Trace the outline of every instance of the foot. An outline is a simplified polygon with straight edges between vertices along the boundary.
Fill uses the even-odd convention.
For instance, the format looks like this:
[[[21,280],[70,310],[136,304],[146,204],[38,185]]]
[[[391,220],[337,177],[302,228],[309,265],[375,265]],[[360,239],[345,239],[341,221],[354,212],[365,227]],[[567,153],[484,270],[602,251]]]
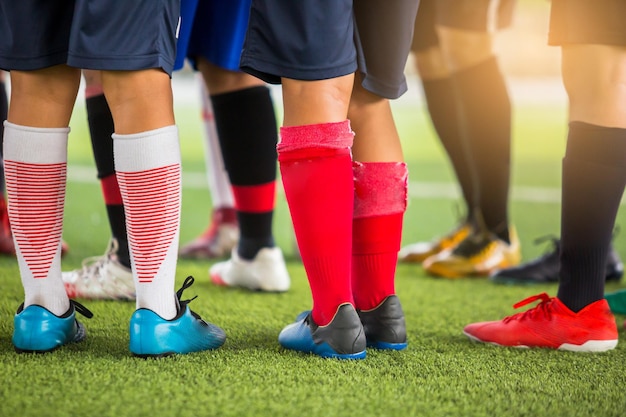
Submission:
[[[601,352],[615,348],[618,342],[618,335],[614,316],[612,315],[606,300],[599,300],[587,306],[576,314],[555,297],[551,299],[547,294],[543,293],[524,300],[513,306],[518,308],[538,300],[542,301],[538,305],[524,312],[507,317],[502,320],[469,324],[464,329],[464,334],[474,341],[488,343],[500,346],[530,348],[535,347],[556,349],[581,352]]]
[[[471,225],[468,223],[463,223],[446,235],[429,242],[419,242],[408,245],[402,248],[399,253],[398,258],[399,262],[414,263],[421,263],[429,257],[445,250],[452,249],[456,246],[471,233],[472,229]]]
[[[390,295],[378,306],[371,310],[359,310],[358,314],[364,329],[368,348],[369,347],[386,350],[401,350],[407,348],[407,342],[406,327],[404,315],[399,299],[396,295]]]
[[[284,328],[280,333],[278,339],[280,345],[287,349],[314,354],[325,358],[348,359],[362,359],[366,357],[366,341],[362,324],[356,311],[351,304],[342,304],[338,309],[332,321],[327,326],[318,326],[314,321],[310,311],[303,312],[297,317],[295,322]]]
[[[237,244],[239,236],[239,228],[236,215],[236,210],[233,208],[221,208],[215,210],[212,215],[212,219],[211,223],[205,232],[193,241],[182,247],[179,254],[181,258],[194,259],[209,259],[222,258],[227,256]]]
[[[261,249],[253,260],[246,260],[241,258],[238,254],[236,248],[232,250],[231,257],[229,260],[217,263],[210,267],[209,272],[210,279],[214,284],[219,285],[245,288],[256,291],[275,292],[283,292],[288,290],[290,286],[290,279],[282,252],[278,247]]]
[[[521,256],[520,245],[515,229],[511,227],[509,231],[510,243],[503,241],[491,233],[478,232],[470,235],[454,248],[441,252],[426,259],[423,263],[424,270],[431,275],[446,278],[454,278],[478,276],[489,276],[494,270],[511,267],[519,264]]]
[[[135,300],[135,289],[133,277],[131,269],[121,264],[118,259],[117,254],[117,243],[115,239],[111,239],[105,255],[84,259],[82,268],[75,270],[62,273],[62,278],[67,293],[70,298],[79,298],[97,300]]]
[[[536,240],[537,244],[549,239],[552,241],[552,249],[541,256],[524,264],[515,267],[496,270],[490,275],[490,280],[496,283],[505,284],[527,284],[558,283],[559,277],[560,261],[559,257],[560,243],[559,239],[552,237],[543,237]],[[612,246],[605,264],[605,277],[606,281],[619,281],[623,275],[624,271],[624,266],[618,254]]]
[[[25,308],[21,304],[14,318],[14,329],[12,340],[16,352],[21,353],[33,352],[38,353],[50,352],[66,344],[83,341],[86,336],[86,331],[83,325],[76,319],[75,312],[78,312],[90,319],[93,315],[87,308],[70,299],[70,309],[63,315],[59,317],[40,305],[31,305]]]
[[[165,320],[151,310],[140,308],[133,313],[130,323],[130,350],[133,355],[146,358],[151,357],[160,357],[216,349],[224,344],[226,337],[225,332],[219,327],[203,320],[195,313],[189,309],[188,304],[192,300],[181,300],[182,292],[194,283],[193,277],[188,277],[181,288],[176,292],[179,304],[179,310],[177,316],[170,320]]]

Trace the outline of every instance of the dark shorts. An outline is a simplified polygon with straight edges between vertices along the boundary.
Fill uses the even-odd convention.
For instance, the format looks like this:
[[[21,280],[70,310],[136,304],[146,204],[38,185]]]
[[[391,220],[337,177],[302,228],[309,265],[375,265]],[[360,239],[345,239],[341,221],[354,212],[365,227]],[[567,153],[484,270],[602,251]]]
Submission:
[[[412,49],[415,52],[437,46],[439,42],[436,30],[437,25],[463,30],[482,32],[488,32],[505,28],[511,26],[516,0],[421,0],[416,20]]]
[[[281,78],[304,80],[323,80],[351,74],[357,70],[363,74],[363,86],[369,91],[385,98],[394,99],[403,94],[407,89],[404,71],[410,47],[418,0],[252,0],[249,25],[241,60],[241,69],[270,83],[279,84]]]
[[[586,44],[596,44],[626,46],[626,0],[552,0],[550,19],[549,40],[549,45]]]
[[[200,0],[196,13],[187,52],[187,56],[194,66],[195,57],[203,57],[213,64],[225,69],[235,71],[239,70],[240,58],[249,18],[251,0]]]
[[[180,0],[0,0],[0,68],[8,70],[34,70],[62,64],[84,69],[109,70],[132,70],[159,68],[170,74],[174,64],[176,48],[176,36],[180,10]]]

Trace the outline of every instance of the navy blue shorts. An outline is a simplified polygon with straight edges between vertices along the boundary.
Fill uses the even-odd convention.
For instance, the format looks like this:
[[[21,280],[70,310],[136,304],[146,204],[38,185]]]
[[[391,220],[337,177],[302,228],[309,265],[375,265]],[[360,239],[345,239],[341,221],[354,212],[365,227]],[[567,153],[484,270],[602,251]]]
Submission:
[[[251,0],[201,0],[198,5],[187,51],[187,56],[194,66],[196,57],[202,57],[217,66],[227,70],[239,71],[240,58],[250,13]]]
[[[549,40],[549,45],[586,44],[596,44],[620,46],[626,46],[626,0],[552,0],[550,19]]]
[[[404,71],[411,43],[413,28],[419,0],[252,0],[249,25],[241,58],[241,69],[270,83],[278,84],[282,78],[302,80],[320,80],[338,77],[353,73],[357,70],[363,74],[363,86],[369,91],[385,98],[394,99],[403,94],[407,89]]]
[[[180,11],[180,0],[0,0],[0,68],[7,70],[34,70],[64,64],[83,69],[110,70],[136,70],[152,68],[161,68],[170,75],[174,64],[176,49],[176,36]]]
[[[437,25],[463,30],[482,32],[487,32],[508,27],[511,25],[516,0],[421,0],[420,5],[415,23],[415,27],[412,50],[418,52],[429,48],[438,46],[439,42],[436,30]]]

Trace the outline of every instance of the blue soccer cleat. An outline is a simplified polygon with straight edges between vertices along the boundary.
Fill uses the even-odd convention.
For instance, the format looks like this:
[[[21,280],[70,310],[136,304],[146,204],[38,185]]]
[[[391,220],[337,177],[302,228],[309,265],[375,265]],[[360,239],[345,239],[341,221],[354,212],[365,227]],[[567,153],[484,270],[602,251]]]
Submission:
[[[193,284],[194,278],[190,276],[185,281],[176,294],[179,301],[179,311],[176,317],[170,320],[165,320],[151,310],[145,309],[137,309],[131,317],[130,326],[130,350],[133,355],[146,358],[168,356],[174,354],[183,354],[214,349],[222,346],[226,338],[225,332],[219,327],[203,320],[186,305],[196,297],[189,300],[181,300],[182,292]]]
[[[408,346],[404,314],[399,299],[396,295],[390,295],[378,306],[371,310],[364,311],[362,310],[358,311],[359,316],[363,325],[368,347],[385,350],[403,350]]]
[[[86,308],[74,300],[70,300],[70,309],[62,316],[57,316],[44,307],[37,305],[31,305],[25,308],[21,304],[14,318],[14,332],[11,340],[17,353],[43,353],[52,351],[66,344],[84,340],[86,336],[86,331],[84,327],[75,317],[75,311],[90,319],[94,315]]]
[[[343,304],[338,309],[332,321],[327,326],[319,326],[314,322],[310,311],[306,311],[298,315],[295,322],[284,328],[279,334],[278,341],[284,348],[317,355],[326,358],[349,359],[362,359],[366,357],[366,342],[362,324],[356,311],[351,304]]]

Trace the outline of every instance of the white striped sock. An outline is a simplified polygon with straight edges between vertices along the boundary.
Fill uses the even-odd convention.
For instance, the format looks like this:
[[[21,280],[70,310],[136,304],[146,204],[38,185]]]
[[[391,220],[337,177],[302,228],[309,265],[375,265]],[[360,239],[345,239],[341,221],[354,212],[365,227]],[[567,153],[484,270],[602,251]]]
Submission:
[[[181,168],[177,126],[169,126],[164,128],[130,135],[113,135],[114,143],[115,167],[125,208],[127,226],[132,266],[137,296],[137,308],[146,308],[152,310],[164,319],[172,319],[177,313],[174,288],[177,263],[180,223],[181,193]]]
[[[59,317],[69,310],[69,301],[61,277],[61,239],[63,223],[67,161],[67,144],[69,128],[36,128],[16,125],[5,121],[4,148],[4,157],[9,214],[25,296],[24,307],[34,304],[43,306]]]

